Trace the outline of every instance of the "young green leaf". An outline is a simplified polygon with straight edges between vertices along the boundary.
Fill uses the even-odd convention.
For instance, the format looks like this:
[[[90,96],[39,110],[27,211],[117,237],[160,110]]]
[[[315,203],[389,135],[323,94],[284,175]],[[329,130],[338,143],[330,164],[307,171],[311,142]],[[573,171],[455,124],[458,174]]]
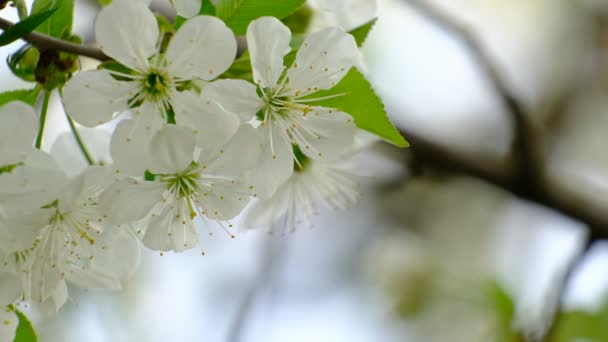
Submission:
[[[375,18],[370,21],[348,32],[352,35],[353,35],[356,41],[358,46],[361,47],[364,43],[366,40],[369,33],[374,26],[377,21],[377,18]]]
[[[37,336],[30,321],[28,319],[21,311],[15,309],[15,313],[16,313],[19,319],[19,324],[17,327],[16,334],[14,342],[37,342],[38,340]]]
[[[305,3],[305,0],[283,0],[279,1],[275,0],[219,0],[215,6],[215,15],[221,19],[233,30],[235,34],[240,35],[245,34],[247,27],[251,21],[263,16],[273,16],[282,19],[288,16]]]
[[[21,101],[30,105],[34,106],[37,100],[41,90],[39,86],[34,87],[36,88],[30,89],[23,89],[4,92],[0,93],[0,106],[1,106],[9,102],[16,101]]]
[[[207,1],[203,0],[202,3],[201,9],[199,13],[201,15],[210,15],[215,16],[216,12],[216,9],[213,3],[210,2],[212,1]]]
[[[343,79],[335,86],[332,89],[318,92],[312,95],[311,98],[318,98],[340,94],[345,95],[314,102],[313,104],[325,107],[335,108],[351,115],[354,119],[357,126],[362,129],[374,133],[388,142],[400,147],[409,147],[408,143],[390,121],[385,110],[384,105],[362,73],[353,67]]]
[[[36,31],[59,38],[66,38],[70,35],[72,28],[74,5],[74,0],[35,0],[32,5],[31,15],[43,12],[51,8],[56,8],[57,10],[51,17],[36,29]]]
[[[50,18],[57,10],[57,8],[53,8],[32,15],[25,19],[6,29],[0,36],[0,46],[7,45],[20,38],[33,31],[42,24]]]

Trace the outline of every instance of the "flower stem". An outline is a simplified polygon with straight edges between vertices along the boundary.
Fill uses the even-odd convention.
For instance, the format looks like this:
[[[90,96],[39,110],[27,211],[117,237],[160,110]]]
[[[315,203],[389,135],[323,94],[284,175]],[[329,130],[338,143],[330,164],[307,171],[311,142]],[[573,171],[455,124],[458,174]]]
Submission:
[[[94,165],[95,163],[84,143],[75,125],[73,120],[71,118],[67,112],[65,114],[73,134],[83,155],[87,161],[89,165]]]
[[[40,118],[40,122],[39,129],[37,137],[35,144],[36,149],[41,149],[42,141],[45,125],[48,108],[49,103],[50,101],[51,91],[46,90],[48,91],[45,91],[42,106]]]
[[[28,16],[27,6],[24,0],[13,0],[13,3],[17,10],[18,14],[20,20],[23,20],[27,18]]]
[[[95,163],[91,155],[85,145],[80,134],[77,129],[73,120],[68,113],[64,110],[65,115],[76,141],[84,157],[89,165],[94,165]],[[61,87],[59,90],[61,98],[63,98],[63,92]]]

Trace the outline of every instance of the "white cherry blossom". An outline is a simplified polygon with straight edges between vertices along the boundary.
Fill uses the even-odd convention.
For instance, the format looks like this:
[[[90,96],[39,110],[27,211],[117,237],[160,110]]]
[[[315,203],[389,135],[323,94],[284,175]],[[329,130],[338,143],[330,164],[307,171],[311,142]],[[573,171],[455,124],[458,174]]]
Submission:
[[[202,5],[202,1],[210,1],[208,0],[171,0],[172,4],[175,8],[177,15],[186,18],[190,18],[197,15],[200,10]]]
[[[0,249],[16,261],[14,268],[21,270],[26,275],[23,294],[25,299],[43,313],[54,313],[67,301],[67,291],[66,280],[86,288],[119,288],[123,279],[134,270],[139,261],[138,243],[136,237],[123,228],[118,227],[108,222],[98,209],[98,196],[103,188],[112,178],[113,171],[100,167],[90,167],[81,175],[65,183],[56,194],[55,199],[39,208],[28,213],[8,216],[0,219]]]
[[[108,6],[102,9],[97,18],[95,30],[97,40],[106,54],[130,69],[132,74],[106,69],[80,72],[65,85],[63,100],[66,111],[80,124],[91,127],[110,121],[117,115],[131,110],[135,117],[132,127],[113,135],[112,144],[126,145],[138,137],[150,137],[168,123],[175,122],[189,126],[197,124],[194,128],[200,138],[212,133],[212,129],[220,129],[222,134],[215,134],[219,144],[226,143],[239,126],[238,117],[204,111],[210,107],[203,106],[203,99],[183,89],[189,81],[201,80],[206,81],[212,80],[222,73],[232,64],[237,52],[236,40],[231,30],[218,18],[207,16],[195,16],[183,24],[171,39],[166,50],[161,53],[161,37],[156,18],[145,3],[128,0],[115,0]]]
[[[271,229],[279,224],[285,224],[279,227],[281,233],[294,232],[299,225],[307,225],[311,217],[316,214],[322,206],[333,209],[346,209],[359,202],[360,196],[358,181],[359,176],[351,165],[344,161],[325,162],[318,160],[312,160],[301,156],[300,165],[286,183],[280,186],[272,198],[258,201],[249,209],[243,225],[250,228],[263,227]]]
[[[222,80],[211,83],[203,91],[206,97],[217,101],[225,111],[240,115],[243,123],[257,118],[260,133],[264,138],[265,150],[253,176],[258,195],[267,198],[293,174],[294,157],[292,145],[297,145],[308,158],[326,160],[338,159],[352,143],[356,128],[351,116],[337,109],[313,106],[308,103],[324,98],[314,98],[314,93],[331,88],[339,82],[353,66],[358,64],[358,49],[353,37],[336,28],[329,28],[312,34],[304,41],[295,58],[295,62],[286,70],[282,59],[290,50],[291,31],[275,17],[262,17],[252,22],[248,28],[247,39],[255,83],[257,87],[245,81],[233,80]],[[342,96],[346,94],[334,94],[328,97]]]
[[[255,131],[250,125],[243,125],[231,141],[219,150],[198,150],[195,145],[195,133],[190,129],[179,126],[171,125],[158,132],[152,139],[145,167],[153,179],[144,180],[140,178],[131,177],[118,181],[107,189],[102,196],[101,202],[107,213],[109,219],[119,224],[135,222],[142,227],[143,243],[150,249],[162,251],[175,251],[179,252],[196,247],[199,239],[194,222],[196,215],[204,220],[227,221],[239,214],[249,201],[253,189],[240,177],[257,161],[261,149],[256,142]]]

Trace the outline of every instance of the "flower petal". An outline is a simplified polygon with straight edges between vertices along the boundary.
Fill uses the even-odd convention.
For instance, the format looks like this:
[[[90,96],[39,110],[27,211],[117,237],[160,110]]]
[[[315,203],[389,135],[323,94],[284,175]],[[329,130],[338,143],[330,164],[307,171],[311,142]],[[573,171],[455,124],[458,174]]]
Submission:
[[[3,307],[0,310],[0,341],[14,341],[17,327],[19,323],[18,317],[16,315],[13,311]]]
[[[132,69],[141,71],[146,69],[148,65],[147,59],[157,52],[157,44],[159,36],[159,30],[157,21],[154,15],[149,9],[145,3],[141,1],[125,0],[115,0],[109,5],[102,9],[97,17],[95,28],[96,38],[104,52],[109,56],[115,59],[122,64]]]
[[[225,110],[238,116],[243,123],[247,122],[253,118],[260,109],[264,106],[264,102],[258,95],[256,91],[256,86],[246,81],[226,79],[212,82],[205,87],[202,92],[202,97],[217,103]]]
[[[88,127],[92,127],[97,126],[112,120],[114,113],[120,113],[129,109],[128,100],[136,95],[138,86],[136,82],[121,81],[116,80],[105,70],[98,71],[87,71],[81,72],[68,81],[63,91],[63,102],[65,110],[76,122]]]
[[[205,80],[212,80],[221,74],[231,66],[237,53],[237,43],[233,33],[220,19],[209,16],[197,16],[189,20],[181,26],[169,44],[166,54],[166,59],[168,63],[168,71],[171,76],[187,80],[199,78]]]
[[[160,130],[167,125],[162,119],[156,107],[149,103],[145,103],[134,110],[136,115],[135,119],[121,121],[116,128],[111,138],[110,149],[113,161],[121,174],[137,176],[143,176],[145,171],[150,163],[150,157],[148,154],[148,147],[152,137]]]
[[[0,306],[3,307],[7,305],[12,304],[22,295],[24,290],[22,281],[22,277],[19,273],[15,272],[0,272]],[[1,309],[0,307],[0,311],[4,311]],[[2,323],[0,320],[0,326]]]
[[[199,164],[204,167],[205,173],[210,174],[236,178],[255,167],[261,155],[263,146],[261,138],[257,129],[248,124],[243,124],[239,129],[232,139],[218,151],[215,155],[203,152],[200,157]]]
[[[150,160],[149,169],[152,172],[158,174],[176,174],[183,171],[193,162],[193,158],[196,140],[194,133],[190,128],[172,125],[161,130],[153,137],[149,147]]]
[[[187,18],[190,18],[197,15],[201,8],[201,4],[202,0],[175,0],[171,2],[173,2],[176,10],[177,15]]]
[[[157,182],[142,181],[132,178],[128,178],[116,182],[103,192],[100,198],[100,206],[104,212],[108,214],[108,221],[117,224],[124,224],[140,220],[150,213],[155,206],[163,201],[163,193],[166,189],[163,183]]]
[[[99,288],[108,289],[120,289],[123,281],[134,272],[140,261],[140,246],[137,238],[129,229],[116,227],[109,227],[102,235],[97,237],[96,241],[90,262],[86,264],[86,268],[79,267],[75,267],[68,272],[67,278],[73,283],[82,288],[91,289]]]
[[[190,92],[180,92],[173,95],[173,108],[175,112],[176,120],[177,124],[192,128],[197,138],[197,146],[203,147],[206,150],[216,151],[223,145],[230,140],[237,130],[240,123],[238,117],[231,113],[225,111],[215,103]]]
[[[260,85],[265,88],[270,87],[274,87],[277,83],[284,69],[283,58],[291,49],[289,44],[291,39],[291,32],[284,24],[274,17],[262,17],[253,21],[249,26],[247,32],[247,40],[255,83]]]
[[[251,181],[254,187],[253,191],[260,198],[270,198],[282,183],[283,184],[293,173],[293,163],[292,146],[284,141],[279,132],[275,129],[266,126],[258,129],[262,130],[261,134],[265,139],[261,156],[256,168],[251,171]],[[270,135],[269,130],[272,130],[272,145],[269,137]]]
[[[24,103],[18,101],[14,101],[5,105],[0,108],[0,119],[2,123],[0,126],[0,166],[13,164],[22,161],[32,148],[34,140],[37,135],[38,125],[38,121],[32,108]]]
[[[293,94],[297,93],[301,96],[323,89],[329,89],[338,83],[354,65],[358,65],[359,55],[356,43],[352,35],[345,33],[339,29],[335,28],[328,28],[312,34],[308,36],[298,51],[294,65],[288,71],[289,85]]]
[[[351,116],[347,114],[334,109],[322,107],[312,107],[311,112],[298,123],[298,127],[287,129],[291,132],[297,130],[299,134],[292,134],[301,150],[306,156],[312,159],[329,160],[334,160],[350,153],[354,145],[354,139],[356,131],[356,127]]]
[[[246,228],[253,228],[264,227],[269,228],[286,214],[289,209],[290,199],[287,186],[283,184],[270,199],[256,201],[248,210],[243,223]]]
[[[148,227],[142,240],[145,246],[153,250],[162,251],[172,251],[181,252],[193,248],[197,245],[199,238],[194,223],[190,218],[188,205],[185,198],[181,198],[164,209],[159,215],[152,218],[149,223]]]
[[[217,183],[210,187],[206,187],[205,190],[204,196],[200,196],[199,203],[206,217],[213,220],[224,221],[229,220],[239,215],[249,202],[250,198],[247,194],[241,193],[241,188],[237,185],[233,185],[229,182],[224,183]]]
[[[35,244],[35,242],[40,233],[50,221],[52,212],[44,210],[37,213],[20,216],[11,216],[6,218],[0,219],[0,249],[4,252],[9,253],[31,249]]]

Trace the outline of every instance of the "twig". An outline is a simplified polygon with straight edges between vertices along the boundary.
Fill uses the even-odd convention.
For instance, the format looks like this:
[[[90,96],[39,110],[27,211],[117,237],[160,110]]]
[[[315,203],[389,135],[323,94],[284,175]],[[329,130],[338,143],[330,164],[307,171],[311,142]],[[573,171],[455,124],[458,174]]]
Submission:
[[[46,35],[35,32],[32,32],[20,38],[42,50],[58,50],[92,58],[101,61],[106,61],[111,59],[99,49],[76,44]],[[3,18],[0,18],[0,29],[5,30],[15,24]]]
[[[254,280],[242,299],[240,304],[230,326],[228,333],[227,342],[240,342],[245,334],[246,329],[249,317],[253,312],[254,305],[262,290],[270,285],[273,281],[279,267],[278,262],[282,259],[281,255],[283,251],[283,243],[286,241],[276,241],[276,237],[264,237],[260,252],[260,268],[257,276]]]

